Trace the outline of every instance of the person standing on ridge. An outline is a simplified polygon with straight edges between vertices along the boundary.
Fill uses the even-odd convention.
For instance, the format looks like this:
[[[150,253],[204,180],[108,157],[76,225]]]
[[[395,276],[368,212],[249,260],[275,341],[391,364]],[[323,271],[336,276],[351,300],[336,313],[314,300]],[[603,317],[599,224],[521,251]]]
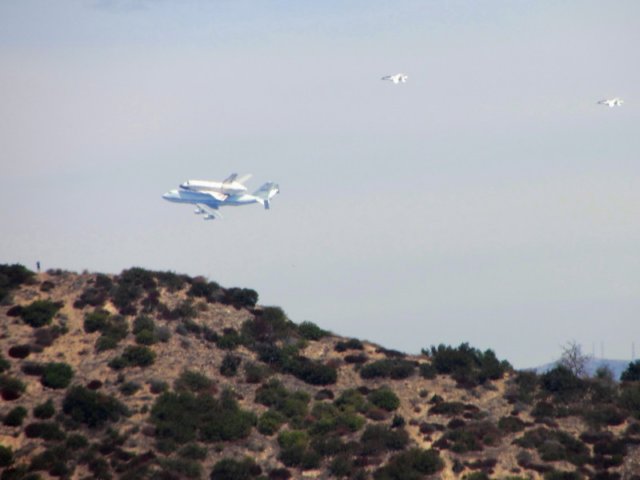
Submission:
[[[36,262],[37,272],[40,273],[41,266],[39,261]]]

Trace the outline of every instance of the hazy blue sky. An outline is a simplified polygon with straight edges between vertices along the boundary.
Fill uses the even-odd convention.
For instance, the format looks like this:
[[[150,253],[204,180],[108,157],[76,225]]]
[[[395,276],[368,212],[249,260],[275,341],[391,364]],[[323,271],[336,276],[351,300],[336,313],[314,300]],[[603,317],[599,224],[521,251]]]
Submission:
[[[340,334],[361,337],[412,353],[432,344],[469,342],[479,348],[491,348],[520,368],[557,358],[562,344],[575,339],[587,352],[604,341],[606,357],[630,358],[632,341],[640,342],[640,133],[640,66],[636,50],[640,44],[640,2],[630,1],[271,1],[3,0],[0,4],[0,131],[2,186],[0,190],[0,262],[21,262],[33,268],[38,258],[46,268],[116,272],[134,265],[206,276],[226,286],[254,287],[262,303],[281,305],[294,321],[310,320]],[[222,179],[232,172],[253,173],[251,189],[268,180],[278,181],[282,190],[268,213],[257,206],[223,210],[224,221],[204,222],[187,207],[162,201],[161,194],[189,178]],[[379,77],[401,71],[409,75],[409,83],[397,87]],[[622,108],[609,109],[595,102],[611,95],[627,100]]]

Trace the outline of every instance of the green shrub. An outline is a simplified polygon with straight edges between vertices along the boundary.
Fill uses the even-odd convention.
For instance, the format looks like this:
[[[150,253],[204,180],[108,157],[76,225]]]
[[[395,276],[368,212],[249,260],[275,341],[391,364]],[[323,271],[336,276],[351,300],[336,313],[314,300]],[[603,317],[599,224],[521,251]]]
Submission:
[[[13,462],[13,452],[11,448],[3,445],[0,445],[0,467],[6,467],[10,466]]]
[[[322,329],[312,322],[308,321],[303,321],[298,327],[298,333],[304,338],[308,340],[319,340],[330,333]]]
[[[355,471],[355,467],[354,462],[351,456],[347,454],[340,454],[333,459],[329,465],[329,472],[336,478],[350,477]]]
[[[532,408],[531,414],[534,418],[538,419],[545,418],[552,418],[556,416],[556,408],[553,403],[545,401],[540,401],[535,404],[533,410]]]
[[[146,367],[152,365],[155,360],[156,354],[146,346],[137,346],[130,346],[126,347],[122,355],[113,359],[109,364],[110,367],[115,370],[119,370],[123,368],[133,366]]]
[[[242,336],[246,338],[249,343],[261,342],[264,343],[270,343],[290,337],[296,332],[296,326],[287,317],[284,311],[279,307],[265,307],[261,310],[256,311],[253,318],[244,322],[242,326]]]
[[[488,421],[479,421],[481,422],[468,423],[458,428],[448,430],[443,434],[439,440],[434,443],[435,448],[448,449],[456,453],[464,454],[464,453],[483,450],[484,446],[494,446],[498,444],[503,434],[495,425]]]
[[[6,264],[2,264],[0,267],[0,303],[8,297],[11,291],[16,289],[21,285],[33,281],[34,272],[31,271],[22,265],[18,264],[14,264],[10,265]]]
[[[220,369],[221,374],[226,377],[231,377],[237,375],[237,370],[241,362],[241,358],[237,356],[227,353],[223,359]]]
[[[404,427],[406,423],[406,421],[404,417],[400,415],[394,415],[393,419],[392,420],[391,428],[397,428]]]
[[[161,326],[156,329],[155,334],[157,340],[164,343],[168,342],[171,337],[171,332],[169,328],[165,326]]]
[[[357,354],[349,354],[344,357],[344,361],[347,363],[354,364],[362,364],[366,363],[369,359],[369,357],[365,354],[361,352]]]
[[[462,344],[456,348],[441,344],[437,347],[432,346],[430,350],[423,349],[423,354],[428,355],[431,359],[432,364],[439,374],[449,374],[456,380],[459,386],[472,387],[484,383],[489,380],[498,380],[511,368],[507,361],[499,361],[492,350],[481,351],[469,346],[467,342]]]
[[[566,367],[562,366],[558,366],[553,369],[540,376],[541,381],[541,385],[545,390],[553,395],[558,401],[568,402],[579,398],[585,394],[587,389],[587,383],[578,377],[570,370]]]
[[[164,272],[154,272],[154,275],[159,285],[165,288],[170,292],[176,292],[182,289],[187,281],[188,277],[185,275],[180,275],[170,271]]]
[[[92,333],[96,331],[103,331],[107,324],[110,315],[108,311],[101,309],[97,309],[92,312],[85,314],[83,325],[84,331],[87,333]]]
[[[168,390],[168,383],[164,381],[156,379],[152,379],[149,381],[150,389],[151,393],[155,394],[159,394],[164,392]]]
[[[202,466],[198,463],[192,460],[183,458],[172,459],[171,457],[166,459],[163,459],[159,462],[164,471],[168,473],[170,478],[174,475],[178,478],[200,478],[202,474]]]
[[[244,366],[245,376],[245,382],[255,384],[260,383],[269,376],[271,372],[268,367],[254,362],[245,362]]]
[[[426,379],[432,379],[436,378],[437,373],[437,369],[430,363],[420,363],[419,366],[419,370],[421,377],[425,378]]]
[[[260,467],[250,458],[247,457],[240,461],[234,459],[226,458],[218,461],[214,466],[210,476],[210,480],[249,480],[260,475],[261,471]]]
[[[102,335],[96,341],[95,347],[97,352],[102,352],[108,350],[112,350],[116,348],[119,344],[119,340],[113,337]]]
[[[627,418],[627,412],[614,405],[604,403],[606,404],[594,404],[582,410],[582,417],[590,427],[596,429],[608,426],[612,426],[621,425]]]
[[[347,350],[364,350],[364,345],[360,340],[353,338],[355,339],[350,339],[346,341],[338,341],[335,346],[335,350],[339,352],[343,352]]]
[[[549,430],[543,427],[537,429],[527,431],[523,436],[513,442],[524,448],[535,448],[543,461],[567,461],[577,466],[581,466],[589,460],[589,451],[585,444],[564,431],[558,430]]]
[[[60,428],[58,424],[54,422],[36,422],[28,425],[24,428],[25,435],[29,438],[41,438],[45,440],[49,440],[60,441],[65,439],[65,433]]]
[[[242,338],[235,329],[228,328],[223,331],[223,335],[219,337],[216,343],[219,348],[227,350],[233,350],[242,344]]]
[[[256,304],[258,300],[258,294],[255,290],[243,288],[237,288],[233,287],[225,290],[220,301],[222,303],[232,305],[236,308],[253,308]]]
[[[63,401],[63,412],[76,422],[85,424],[91,428],[99,428],[109,422],[114,422],[119,420],[121,416],[129,414],[126,406],[113,397],[97,392],[92,391],[80,386],[76,386],[69,389]]]
[[[9,370],[11,366],[10,362],[3,357],[1,353],[0,356],[0,373],[5,372],[3,371]]]
[[[137,382],[130,381],[124,383],[119,387],[119,391],[124,395],[126,396],[130,396],[136,393],[141,387]]]
[[[357,431],[364,425],[365,421],[363,417],[350,410],[342,410],[332,404],[321,402],[315,404],[310,415],[314,419],[309,428],[310,433],[314,435],[325,435],[331,433],[335,433],[339,435]]]
[[[297,378],[311,385],[327,385],[336,383],[337,379],[337,372],[335,367],[312,360],[305,357],[296,355],[288,358],[282,367],[284,371],[293,375]]]
[[[119,315],[114,315],[109,317],[105,325],[101,330],[102,334],[105,336],[111,337],[119,341],[125,339],[129,332],[128,324],[126,320],[123,316]]]
[[[339,435],[332,434],[324,436],[314,436],[311,440],[311,448],[321,456],[326,457],[336,455],[342,453],[355,453],[357,445],[355,442],[345,443],[342,440]]]
[[[135,334],[145,330],[152,331],[155,329],[155,323],[153,319],[145,315],[139,315],[134,321],[132,327],[132,332]]]
[[[38,328],[50,324],[53,318],[62,307],[64,303],[58,302],[54,302],[47,300],[37,300],[32,303],[24,307],[21,312],[21,317],[25,323],[34,328]]]
[[[231,392],[225,390],[218,399],[206,394],[196,396],[190,392],[164,393],[158,397],[151,411],[151,420],[156,427],[156,435],[159,439],[171,440],[179,444],[193,441],[197,439],[206,442],[229,441],[247,437],[256,421],[255,415],[251,412],[240,409]]]
[[[13,346],[9,349],[8,353],[11,358],[23,359],[29,356],[31,352],[31,348],[29,344],[25,345],[19,345]]]
[[[144,346],[130,346],[125,349],[122,356],[127,362],[131,366],[137,366],[144,367],[152,365],[154,363],[156,355],[155,352]]]
[[[465,405],[461,402],[446,402],[442,401],[436,403],[429,411],[430,414],[435,414],[451,416],[459,415],[463,413],[465,409]]]
[[[135,340],[137,344],[142,345],[152,345],[157,343],[157,338],[153,331],[147,330],[142,330],[135,335]]]
[[[23,406],[18,406],[9,411],[9,412],[5,417],[3,421],[4,425],[9,426],[20,426],[28,412]]]
[[[47,419],[51,418],[55,413],[54,402],[50,399],[45,402],[36,406],[33,410],[34,417],[41,419]]]
[[[526,425],[523,421],[516,417],[513,416],[501,417],[498,423],[498,427],[505,432],[511,433],[515,433],[524,430]]]
[[[198,445],[197,443],[189,443],[183,447],[178,451],[178,455],[184,458],[195,460],[205,460],[207,453],[207,449]]]
[[[18,379],[4,374],[0,376],[0,391],[1,395],[4,400],[9,401],[14,400],[20,397],[24,392],[26,388],[25,384]]]
[[[472,473],[462,476],[463,480],[491,480],[488,474],[484,472],[472,472]]]
[[[68,364],[52,362],[53,363],[47,363],[44,367],[44,371],[41,380],[42,385],[51,388],[57,389],[66,388],[69,384],[74,374],[72,368]]]
[[[385,410],[390,411],[396,410],[400,406],[400,401],[398,397],[392,390],[387,387],[382,387],[378,389],[371,392],[368,396],[368,400],[374,405]]]
[[[364,379],[382,378],[401,379],[407,378],[413,374],[415,370],[415,362],[401,359],[383,359],[364,365],[360,370],[360,376]]]
[[[640,359],[630,363],[622,374],[620,379],[623,381],[640,381]]]
[[[368,425],[362,435],[360,442],[360,454],[365,455],[377,455],[390,450],[403,450],[409,442],[409,434],[403,429],[390,429],[386,426],[376,425]]]
[[[113,291],[112,299],[115,306],[119,309],[121,314],[126,315],[135,315],[136,311],[135,302],[141,298],[145,291],[150,292],[156,289],[156,282],[153,273],[138,267],[134,267],[123,271],[117,278],[117,285]]]
[[[430,475],[441,471],[444,467],[444,463],[436,449],[425,450],[417,448],[414,448],[407,451],[397,454],[391,458],[387,465],[377,470],[373,476],[375,480],[405,480],[418,479],[425,475]]]
[[[360,391],[356,389],[345,389],[334,402],[334,405],[343,410],[350,410],[364,413],[369,407],[366,399]]]
[[[544,480],[582,480],[583,476],[579,472],[575,471],[571,472],[567,471],[560,471],[552,469],[544,473]],[[594,478],[598,478],[597,476]]]
[[[306,392],[300,391],[288,391],[278,379],[273,379],[256,390],[255,400],[256,402],[272,408],[281,413],[288,418],[303,418],[307,413],[307,406],[310,400],[309,396]]]
[[[307,432],[299,430],[283,431],[278,435],[278,442],[280,446],[280,451],[279,458],[286,466],[291,467],[297,466],[304,470],[307,469],[317,468],[320,458],[318,453],[309,448],[309,438]]]
[[[539,382],[539,379],[537,373],[533,371],[518,371],[510,387],[505,396],[510,403],[514,403],[518,402],[530,405],[534,400],[535,393]]]
[[[640,418],[640,384],[634,382],[623,386],[620,396],[619,402],[621,407],[629,411],[631,415],[635,416],[636,418]]]
[[[174,383],[174,387],[176,391],[187,391],[195,393],[213,392],[215,384],[213,380],[198,372],[188,370],[184,370],[176,380]]]
[[[257,426],[258,430],[261,434],[269,436],[275,434],[286,421],[286,417],[280,413],[274,410],[268,410],[260,416]]]
[[[50,327],[45,327],[39,328],[34,331],[34,336],[36,347],[32,347],[32,351],[33,350],[38,347],[47,347],[53,345],[56,339],[62,335],[68,332],[67,326],[54,325]]]
[[[203,279],[197,279],[199,280],[194,280],[187,294],[193,297],[198,297],[205,298],[207,302],[211,303],[215,301],[222,296],[221,287],[215,282],[208,282]]]
[[[280,433],[278,437],[278,442],[281,448],[301,447],[306,447],[309,442],[309,437],[307,432],[303,430],[288,430]]]
[[[84,435],[73,433],[68,436],[66,440],[66,447],[72,450],[78,450],[86,447],[90,444],[87,439]]]

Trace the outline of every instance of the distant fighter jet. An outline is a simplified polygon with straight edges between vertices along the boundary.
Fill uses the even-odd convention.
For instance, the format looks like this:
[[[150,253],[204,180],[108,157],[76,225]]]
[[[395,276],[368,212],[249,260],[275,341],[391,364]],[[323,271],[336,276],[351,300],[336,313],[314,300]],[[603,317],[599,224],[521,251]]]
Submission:
[[[601,104],[602,104],[606,105],[611,108],[615,107],[616,106],[621,106],[624,102],[623,100],[618,97],[614,97],[616,98],[600,100],[596,103]]]
[[[387,80],[391,81],[395,84],[404,83],[406,83],[408,79],[407,75],[402,73],[398,73],[396,74],[383,77],[382,76],[382,80]]]
[[[266,183],[252,194],[246,193],[247,189],[242,183],[251,176],[246,175],[237,180],[237,174],[233,174],[221,182],[194,180],[189,180],[181,184],[178,189],[171,190],[162,196],[166,200],[177,203],[190,203],[196,206],[194,213],[203,215],[203,219],[210,220],[217,218],[222,218],[219,208],[225,206],[238,206],[259,203],[266,209],[270,209],[270,201],[279,191],[278,185],[271,182]]]

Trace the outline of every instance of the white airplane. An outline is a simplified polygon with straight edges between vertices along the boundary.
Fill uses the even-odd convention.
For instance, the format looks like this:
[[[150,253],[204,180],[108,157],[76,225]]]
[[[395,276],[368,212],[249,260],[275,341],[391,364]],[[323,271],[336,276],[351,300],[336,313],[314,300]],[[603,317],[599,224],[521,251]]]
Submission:
[[[279,186],[272,182],[267,182],[252,194],[246,193],[247,189],[239,180],[246,180],[247,176],[236,180],[238,174],[234,174],[222,182],[214,182],[195,180],[190,180],[181,184],[178,189],[171,190],[162,196],[166,200],[177,203],[187,203],[196,205],[194,213],[203,215],[203,220],[223,219],[219,208],[225,206],[241,206],[256,203],[262,204],[265,209],[269,209],[271,200],[279,191]]]
[[[616,98],[600,100],[596,103],[601,104],[602,104],[606,105],[611,108],[615,107],[616,106],[621,106],[624,102],[623,100],[618,97],[614,97]]]
[[[404,83],[406,83],[408,79],[407,75],[402,73],[398,73],[396,74],[383,77],[382,76],[382,80],[387,80],[391,81],[395,84]]]

